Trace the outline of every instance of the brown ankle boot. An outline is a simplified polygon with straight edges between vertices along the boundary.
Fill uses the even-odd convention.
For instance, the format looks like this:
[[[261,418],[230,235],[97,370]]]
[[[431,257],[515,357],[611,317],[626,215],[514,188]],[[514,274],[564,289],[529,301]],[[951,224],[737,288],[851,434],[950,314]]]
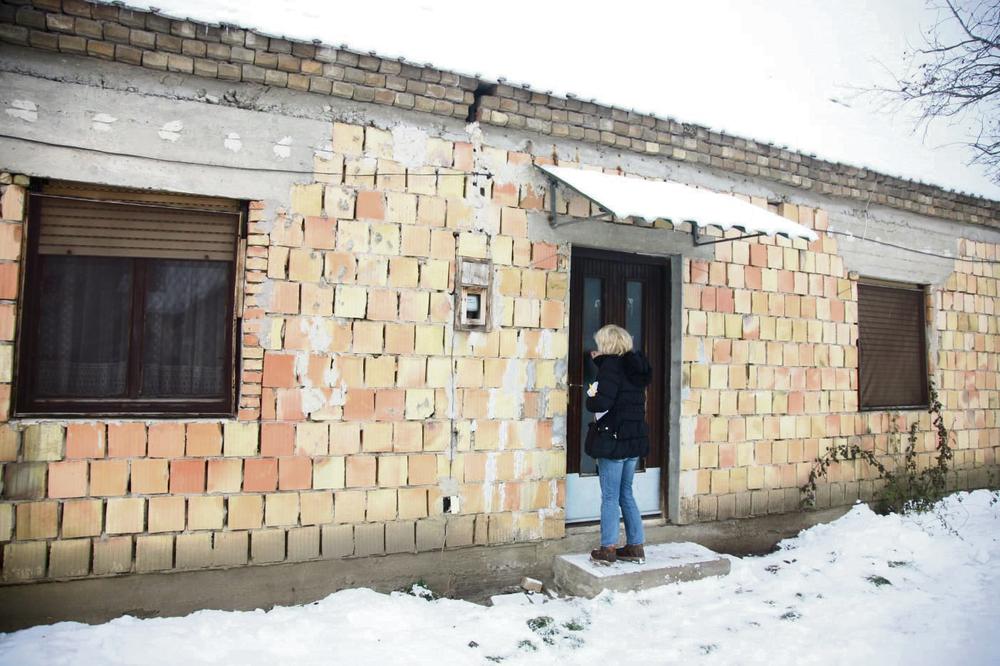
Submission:
[[[644,564],[645,560],[644,549],[642,544],[637,544],[635,545],[628,545],[616,549],[616,557],[625,561],[633,562],[639,564]]]
[[[591,551],[590,555],[591,561],[598,565],[607,566],[617,561],[616,546],[611,546],[603,547],[603,546]]]

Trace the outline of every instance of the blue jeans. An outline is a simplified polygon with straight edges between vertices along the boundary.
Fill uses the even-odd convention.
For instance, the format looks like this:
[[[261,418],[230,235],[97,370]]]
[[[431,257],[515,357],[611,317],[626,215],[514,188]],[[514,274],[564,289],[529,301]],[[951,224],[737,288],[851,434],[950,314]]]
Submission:
[[[597,460],[598,470],[601,492],[601,547],[617,545],[619,530],[619,514],[624,518],[627,545],[638,545],[644,543],[644,532],[640,513],[633,495],[632,484],[634,475],[638,462],[638,457],[624,459],[609,459],[601,458]]]

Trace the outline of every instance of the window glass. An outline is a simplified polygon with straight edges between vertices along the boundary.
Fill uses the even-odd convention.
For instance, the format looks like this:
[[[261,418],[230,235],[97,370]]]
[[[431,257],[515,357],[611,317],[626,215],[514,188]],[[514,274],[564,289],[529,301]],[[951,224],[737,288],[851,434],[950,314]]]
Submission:
[[[41,262],[41,293],[37,336],[38,354],[35,370],[36,390],[40,397],[110,397],[125,396],[127,387],[129,338],[132,291],[132,261],[127,259],[102,257],[45,256]]]
[[[160,398],[219,395],[225,391],[226,375],[228,302],[230,265],[223,262],[201,262],[178,260],[150,260],[147,265],[142,376],[143,396]]]

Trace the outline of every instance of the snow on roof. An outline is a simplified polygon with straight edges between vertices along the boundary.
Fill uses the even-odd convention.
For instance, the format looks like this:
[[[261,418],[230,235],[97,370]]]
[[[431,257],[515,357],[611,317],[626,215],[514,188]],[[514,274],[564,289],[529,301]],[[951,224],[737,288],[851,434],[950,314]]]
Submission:
[[[736,229],[753,234],[780,235],[789,238],[802,238],[812,241],[817,239],[815,232],[797,223],[734,197],[673,182],[647,180],[588,170],[542,165],[538,165],[539,169],[569,186],[619,218],[640,218],[651,222],[661,218],[676,223],[691,222],[702,228],[713,226],[725,230]]]
[[[859,91],[890,82],[903,68],[902,53],[922,39],[921,29],[936,19],[920,0],[844,0],[834,3],[775,0],[767,3],[721,0],[681,3],[648,3],[623,0],[610,7],[509,0],[495,7],[476,9],[461,0],[412,1],[382,0],[351,3],[309,0],[128,0],[126,4],[139,8],[157,7],[164,16],[257,29],[266,34],[306,41],[312,40],[387,57],[405,56],[410,61],[517,85],[528,81],[533,89],[586,99],[684,121],[838,162],[1000,200],[1000,185],[991,181],[982,168],[967,164],[971,156],[964,144],[972,119],[952,119],[916,134],[910,114],[886,112],[884,100]]]

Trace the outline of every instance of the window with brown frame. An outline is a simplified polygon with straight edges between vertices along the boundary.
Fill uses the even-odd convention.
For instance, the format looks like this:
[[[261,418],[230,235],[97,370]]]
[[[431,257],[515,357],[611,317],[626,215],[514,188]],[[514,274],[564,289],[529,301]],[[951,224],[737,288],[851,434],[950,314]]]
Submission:
[[[865,280],[858,284],[859,356],[859,403],[862,410],[914,408],[926,407],[928,403],[927,357],[925,327],[925,292],[921,286]]]
[[[244,208],[240,201],[112,188],[64,182],[48,182],[30,194],[28,256],[17,380],[17,413],[65,415],[142,414],[224,415],[233,414],[236,368],[238,258]]]

